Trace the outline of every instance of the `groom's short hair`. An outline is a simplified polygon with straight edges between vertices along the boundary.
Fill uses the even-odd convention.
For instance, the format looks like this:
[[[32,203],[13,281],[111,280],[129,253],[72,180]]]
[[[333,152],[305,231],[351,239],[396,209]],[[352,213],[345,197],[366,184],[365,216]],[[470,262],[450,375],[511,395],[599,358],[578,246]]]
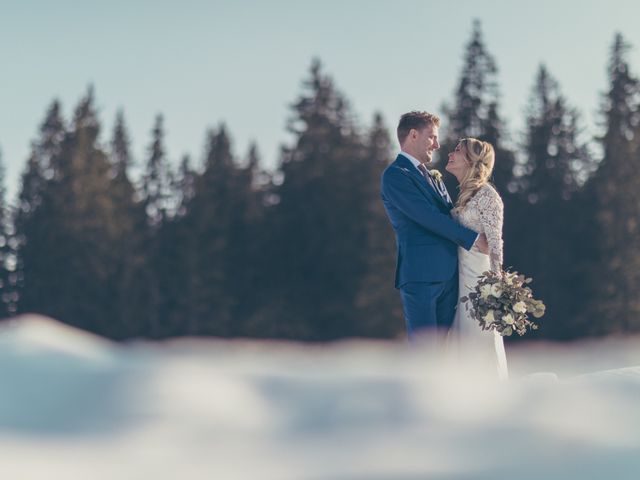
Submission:
[[[421,130],[430,125],[438,127],[440,126],[440,119],[437,115],[429,113],[425,111],[412,111],[402,115],[397,128],[397,137],[401,146],[412,129]]]

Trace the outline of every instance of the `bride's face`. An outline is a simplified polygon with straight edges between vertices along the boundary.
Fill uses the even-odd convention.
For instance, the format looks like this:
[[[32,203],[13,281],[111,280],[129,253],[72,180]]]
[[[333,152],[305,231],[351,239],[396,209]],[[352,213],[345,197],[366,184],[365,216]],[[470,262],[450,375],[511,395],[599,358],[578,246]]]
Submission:
[[[460,143],[456,147],[454,151],[449,153],[448,158],[448,162],[445,168],[448,172],[452,173],[456,178],[460,179],[464,177],[470,168],[470,164],[466,157],[464,149]]]

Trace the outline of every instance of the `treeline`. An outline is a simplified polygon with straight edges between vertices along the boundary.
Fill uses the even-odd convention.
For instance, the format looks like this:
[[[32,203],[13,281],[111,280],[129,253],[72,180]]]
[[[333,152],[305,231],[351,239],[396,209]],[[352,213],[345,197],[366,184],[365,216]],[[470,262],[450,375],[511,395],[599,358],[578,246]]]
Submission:
[[[242,336],[320,341],[353,336],[392,338],[404,333],[399,297],[394,288],[395,242],[379,198],[379,177],[398,149],[389,124],[377,113],[365,127],[358,122],[348,101],[316,60],[311,66],[298,97],[293,101],[287,128],[293,138],[283,149],[275,171],[264,171],[256,144],[243,155],[235,153],[225,124],[207,132],[203,159],[182,158],[179,162],[167,158],[162,115],[155,119],[139,179],[131,176],[133,162],[124,114],[119,112],[109,142],[103,142],[92,89],[78,103],[71,119],[64,119],[57,100],[46,111],[23,174],[17,204],[8,207],[3,191],[0,207],[0,280],[2,317],[24,312],[39,312],[113,339],[160,338],[182,335]],[[532,86],[522,143],[513,142],[500,112],[498,69],[475,22],[453,100],[444,107],[443,152],[449,152],[460,137],[475,136],[495,144],[497,155],[493,181],[505,200],[505,264],[534,277],[536,295],[546,301],[548,310],[538,336],[559,339],[640,330],[640,87],[626,60],[628,46],[620,34],[615,37],[608,65],[609,87],[602,97],[600,137],[585,139],[580,117],[546,67],[541,65]]]

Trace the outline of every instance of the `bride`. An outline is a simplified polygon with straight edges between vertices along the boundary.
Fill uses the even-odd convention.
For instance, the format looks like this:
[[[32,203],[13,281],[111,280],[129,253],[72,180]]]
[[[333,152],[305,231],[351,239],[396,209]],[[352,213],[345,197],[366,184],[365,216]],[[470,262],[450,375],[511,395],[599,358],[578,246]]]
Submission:
[[[475,247],[468,251],[458,246],[459,290],[459,297],[468,296],[477,283],[478,277],[488,270],[501,271],[503,256],[502,228],[503,224],[503,203],[498,193],[489,181],[494,166],[495,154],[491,144],[474,138],[465,138],[460,141],[453,152],[449,154],[446,170],[455,176],[459,183],[459,195],[452,214],[462,225],[485,235],[489,245],[489,255],[483,254]],[[508,376],[506,357],[502,336],[494,331],[483,331],[467,310],[465,305],[459,301],[453,324],[449,333],[448,344],[451,350],[464,355],[480,368],[486,367],[497,370],[498,379],[506,380]]]

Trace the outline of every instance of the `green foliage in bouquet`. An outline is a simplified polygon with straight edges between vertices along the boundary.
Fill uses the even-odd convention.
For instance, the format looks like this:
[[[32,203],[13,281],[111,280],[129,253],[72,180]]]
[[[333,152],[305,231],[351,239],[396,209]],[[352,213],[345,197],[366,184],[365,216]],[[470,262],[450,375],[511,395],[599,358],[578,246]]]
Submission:
[[[536,330],[539,326],[529,319],[529,314],[538,319],[544,315],[546,307],[542,301],[534,299],[531,288],[525,285],[533,280],[515,272],[503,271],[497,272],[488,271],[483,273],[473,291],[467,296],[461,298],[467,310],[471,310],[472,317],[477,320],[483,330],[495,330],[503,336],[511,336],[515,330],[521,337],[528,330]]]

